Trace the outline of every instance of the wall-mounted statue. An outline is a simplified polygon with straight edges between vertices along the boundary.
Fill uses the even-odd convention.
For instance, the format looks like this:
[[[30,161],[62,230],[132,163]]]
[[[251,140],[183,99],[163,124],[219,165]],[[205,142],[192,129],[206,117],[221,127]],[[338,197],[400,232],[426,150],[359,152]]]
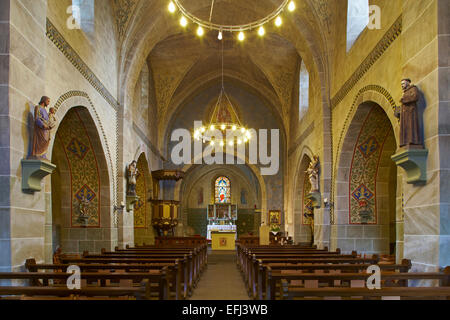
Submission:
[[[136,188],[137,178],[139,174],[139,172],[137,168],[137,163],[134,159],[127,169],[127,174],[128,186],[127,195],[132,196],[136,196]]]
[[[46,108],[50,105],[50,98],[43,96],[40,101],[39,105],[35,106],[34,113],[34,123],[33,138],[31,154],[30,153],[29,159],[47,160],[46,155],[50,142],[50,132],[56,125],[56,119],[52,114],[52,119],[51,121]]]
[[[311,186],[311,193],[318,192],[319,192],[319,160],[318,156],[314,156],[312,161],[310,163],[308,168],[305,172],[308,174]]]
[[[419,91],[417,87],[411,84],[411,79],[404,79],[400,82],[404,93],[400,101],[402,105],[396,108],[395,116],[400,119],[400,147],[423,146],[420,136],[418,116],[417,103],[419,99]]]

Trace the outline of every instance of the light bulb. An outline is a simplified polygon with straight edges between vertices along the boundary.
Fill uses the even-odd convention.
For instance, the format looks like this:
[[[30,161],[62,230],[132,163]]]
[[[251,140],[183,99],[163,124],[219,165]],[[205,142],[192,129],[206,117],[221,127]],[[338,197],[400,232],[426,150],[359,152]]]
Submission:
[[[236,125],[233,125],[232,128],[233,132],[234,131],[237,129]]]
[[[229,146],[233,146],[234,144],[233,140],[232,142],[231,140],[229,143]]]
[[[226,127],[223,123],[221,126],[221,130],[225,130],[226,128]]]
[[[200,25],[197,30],[197,35],[201,37],[202,36],[204,35],[204,31],[202,27]]]
[[[263,26],[261,26],[258,30],[258,35],[260,36],[264,36],[265,32],[265,30]]]
[[[247,131],[246,133],[246,137],[250,139],[251,138],[251,134],[250,131]]]
[[[183,16],[180,20],[180,24],[182,27],[186,27],[188,23],[187,19]]]
[[[215,126],[213,125],[211,125],[210,128],[210,130],[215,130]]]
[[[213,140],[210,142],[211,147],[212,146],[214,146],[214,144],[215,144]]]
[[[238,145],[241,145],[242,141],[243,140],[239,139],[237,141]]]
[[[291,12],[295,10],[296,7],[294,1],[291,1],[288,6],[288,10]]]
[[[206,130],[203,126],[200,130],[203,134]]]
[[[244,138],[244,143],[248,142],[248,138]]]
[[[224,142],[222,140],[220,143],[220,146],[224,147],[222,146],[224,146]]]
[[[174,3],[171,1],[169,4],[168,8],[169,12],[174,13],[176,11],[176,7]]]
[[[223,38],[223,36],[222,31],[219,31],[218,36],[218,40],[222,40]]]
[[[275,20],[275,25],[278,27],[282,25],[282,20],[280,16],[278,16]]]
[[[243,31],[239,32],[238,36],[238,40],[241,41],[243,41],[245,38],[245,36],[243,32],[241,32]]]
[[[245,134],[244,133],[246,132],[245,128],[241,128],[241,133]]]

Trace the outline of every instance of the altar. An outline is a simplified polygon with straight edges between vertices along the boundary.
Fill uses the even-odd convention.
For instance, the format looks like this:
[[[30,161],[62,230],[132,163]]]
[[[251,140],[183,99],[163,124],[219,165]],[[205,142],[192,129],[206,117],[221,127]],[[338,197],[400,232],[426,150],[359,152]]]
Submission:
[[[213,224],[211,225],[207,225],[207,239],[210,240],[211,240],[211,233],[215,231],[218,232],[235,232],[236,235],[237,228],[235,224],[227,224],[229,225],[223,224],[224,225],[217,224]]]
[[[235,246],[236,232],[227,232],[223,231],[219,232],[214,230],[211,234],[211,246],[212,250],[235,250]]]

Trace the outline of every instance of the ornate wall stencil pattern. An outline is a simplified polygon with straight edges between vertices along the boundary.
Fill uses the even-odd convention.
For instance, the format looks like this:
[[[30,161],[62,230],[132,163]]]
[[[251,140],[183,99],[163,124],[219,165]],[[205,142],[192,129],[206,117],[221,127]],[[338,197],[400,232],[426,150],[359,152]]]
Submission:
[[[302,225],[310,225],[311,223],[312,217],[306,217],[305,214],[306,212],[307,214],[310,209],[312,213],[313,211],[312,200],[307,198],[306,196],[310,193],[311,189],[311,185],[308,174],[304,174],[304,179],[302,197]]]
[[[135,8],[138,0],[114,0],[114,10],[117,30],[120,40],[125,36],[126,31],[131,15]]]
[[[139,197],[138,201],[134,207],[134,228],[146,228],[147,226],[147,195],[146,175],[145,173],[147,169],[144,161],[140,158],[137,163],[137,168],[139,172],[139,175],[136,180],[136,193]]]
[[[100,227],[101,185],[98,164],[93,148],[85,127],[77,111],[73,111],[73,114],[63,120],[62,124],[57,131],[59,141],[61,141],[70,170],[71,204],[71,227],[75,228],[84,226],[98,228]],[[82,221],[84,216],[87,221]]]
[[[378,85],[367,85],[359,90],[358,94],[355,97],[346,117],[343,128],[342,128],[337,146],[336,156],[338,157],[341,153],[342,148],[345,135],[351,123],[351,116],[354,115],[355,110],[363,101],[363,95],[367,92],[374,92],[381,95],[391,107],[394,112],[396,105],[392,96],[386,89]],[[337,157],[333,162],[334,164],[332,174],[332,181],[331,198],[334,199],[336,192],[336,186],[334,182],[336,181],[338,170],[337,166],[339,161]],[[334,207],[331,207],[330,212],[330,224],[335,224],[336,220],[335,214]]]
[[[354,150],[349,177],[349,224],[377,224],[377,206],[376,201],[377,197],[376,188],[376,182],[380,158],[383,150],[384,143],[390,131],[390,124],[383,110],[378,107],[373,107],[369,113],[360,131]]]

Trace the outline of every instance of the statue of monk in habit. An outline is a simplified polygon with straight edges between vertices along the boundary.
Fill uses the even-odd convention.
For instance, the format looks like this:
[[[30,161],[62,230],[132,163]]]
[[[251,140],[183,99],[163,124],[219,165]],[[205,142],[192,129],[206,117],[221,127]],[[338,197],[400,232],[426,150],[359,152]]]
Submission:
[[[40,101],[39,105],[35,106],[34,113],[34,126],[32,148],[31,154],[29,158],[32,159],[47,160],[46,155],[50,142],[50,133],[53,128],[56,124],[50,121],[48,112],[46,108],[50,105],[50,98],[43,96]]]
[[[404,93],[400,101],[402,105],[396,108],[395,116],[400,119],[400,147],[404,147],[411,148],[409,147],[417,148],[424,145],[422,141],[421,142],[418,118],[417,102],[419,99],[419,91],[417,87],[411,84],[411,79],[402,79],[401,84]]]

